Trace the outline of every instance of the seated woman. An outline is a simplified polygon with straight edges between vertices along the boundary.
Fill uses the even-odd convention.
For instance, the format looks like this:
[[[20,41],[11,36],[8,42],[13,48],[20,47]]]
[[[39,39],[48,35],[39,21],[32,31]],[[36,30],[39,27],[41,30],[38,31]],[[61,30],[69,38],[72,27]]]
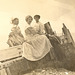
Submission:
[[[51,47],[53,46],[51,45],[50,41],[48,39],[45,35],[39,35],[39,34],[38,35],[34,28],[33,27],[29,27],[25,29],[25,34],[27,38],[26,40],[26,42],[23,43],[23,54],[21,55],[26,58],[27,60],[30,60],[30,61],[36,61],[42,59],[49,52]],[[28,17],[26,21],[28,23],[30,22],[31,23],[32,22],[32,19],[29,19],[33,17]],[[30,20],[31,20],[31,21]]]
[[[38,34],[44,34],[45,33],[44,26],[39,20],[40,20],[40,15],[36,15],[35,14],[34,19],[36,22],[34,25],[34,28]]]
[[[19,19],[18,18],[14,18],[12,21],[13,26],[9,35],[9,37],[7,43],[9,46],[10,47],[19,45],[23,44],[24,40],[24,38],[22,34],[19,26],[18,27],[19,21]]]

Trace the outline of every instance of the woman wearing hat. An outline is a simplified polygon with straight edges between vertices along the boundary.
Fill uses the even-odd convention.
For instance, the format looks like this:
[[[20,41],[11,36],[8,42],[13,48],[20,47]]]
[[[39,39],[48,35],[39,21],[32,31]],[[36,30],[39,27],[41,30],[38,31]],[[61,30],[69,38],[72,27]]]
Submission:
[[[39,20],[40,20],[40,15],[35,15],[34,18],[36,22],[34,25],[34,27],[38,34],[44,34],[45,33],[44,26]]]
[[[22,34],[19,26],[18,27],[19,21],[19,19],[18,18],[14,18],[13,20],[12,18],[12,22],[13,26],[9,35],[9,39],[8,39],[7,43],[9,46],[10,47],[19,45],[23,44],[24,40],[24,38]]]

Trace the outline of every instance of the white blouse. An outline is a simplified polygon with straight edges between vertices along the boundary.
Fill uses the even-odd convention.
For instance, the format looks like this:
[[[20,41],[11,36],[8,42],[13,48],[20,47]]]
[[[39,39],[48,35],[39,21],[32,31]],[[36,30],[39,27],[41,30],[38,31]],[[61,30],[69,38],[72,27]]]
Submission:
[[[44,26],[41,22],[37,22],[39,23],[35,23],[34,26],[33,26],[36,31],[36,32],[41,34],[45,33]]]

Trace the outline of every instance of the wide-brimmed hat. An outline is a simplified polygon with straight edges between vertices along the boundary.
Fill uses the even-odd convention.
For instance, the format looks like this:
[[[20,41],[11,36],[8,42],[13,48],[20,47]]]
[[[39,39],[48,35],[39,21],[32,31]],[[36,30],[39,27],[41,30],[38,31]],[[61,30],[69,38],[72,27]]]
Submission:
[[[40,20],[40,15],[36,15],[35,14],[34,19],[38,17]]]

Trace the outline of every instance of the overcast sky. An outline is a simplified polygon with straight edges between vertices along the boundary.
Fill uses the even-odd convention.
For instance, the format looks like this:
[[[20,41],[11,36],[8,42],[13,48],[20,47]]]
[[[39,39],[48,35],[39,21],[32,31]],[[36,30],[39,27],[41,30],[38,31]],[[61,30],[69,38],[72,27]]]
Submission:
[[[74,6],[75,1],[73,0],[62,0],[64,1],[60,0],[0,0],[0,36],[4,35],[5,36],[6,36],[6,38],[7,38],[12,26],[10,23],[12,17],[15,18],[13,17],[18,17],[20,21],[19,26],[21,27],[22,33],[24,33],[25,21],[25,16],[27,15],[31,15],[32,17],[36,14],[39,14],[41,17],[40,21],[43,23],[45,23],[49,21],[50,22],[53,29],[55,31],[58,33],[61,32],[62,24],[63,23],[65,23],[67,27],[71,32],[75,32],[75,4]],[[4,38],[4,39],[2,38],[0,38],[1,39],[2,39],[5,40],[5,37]]]

